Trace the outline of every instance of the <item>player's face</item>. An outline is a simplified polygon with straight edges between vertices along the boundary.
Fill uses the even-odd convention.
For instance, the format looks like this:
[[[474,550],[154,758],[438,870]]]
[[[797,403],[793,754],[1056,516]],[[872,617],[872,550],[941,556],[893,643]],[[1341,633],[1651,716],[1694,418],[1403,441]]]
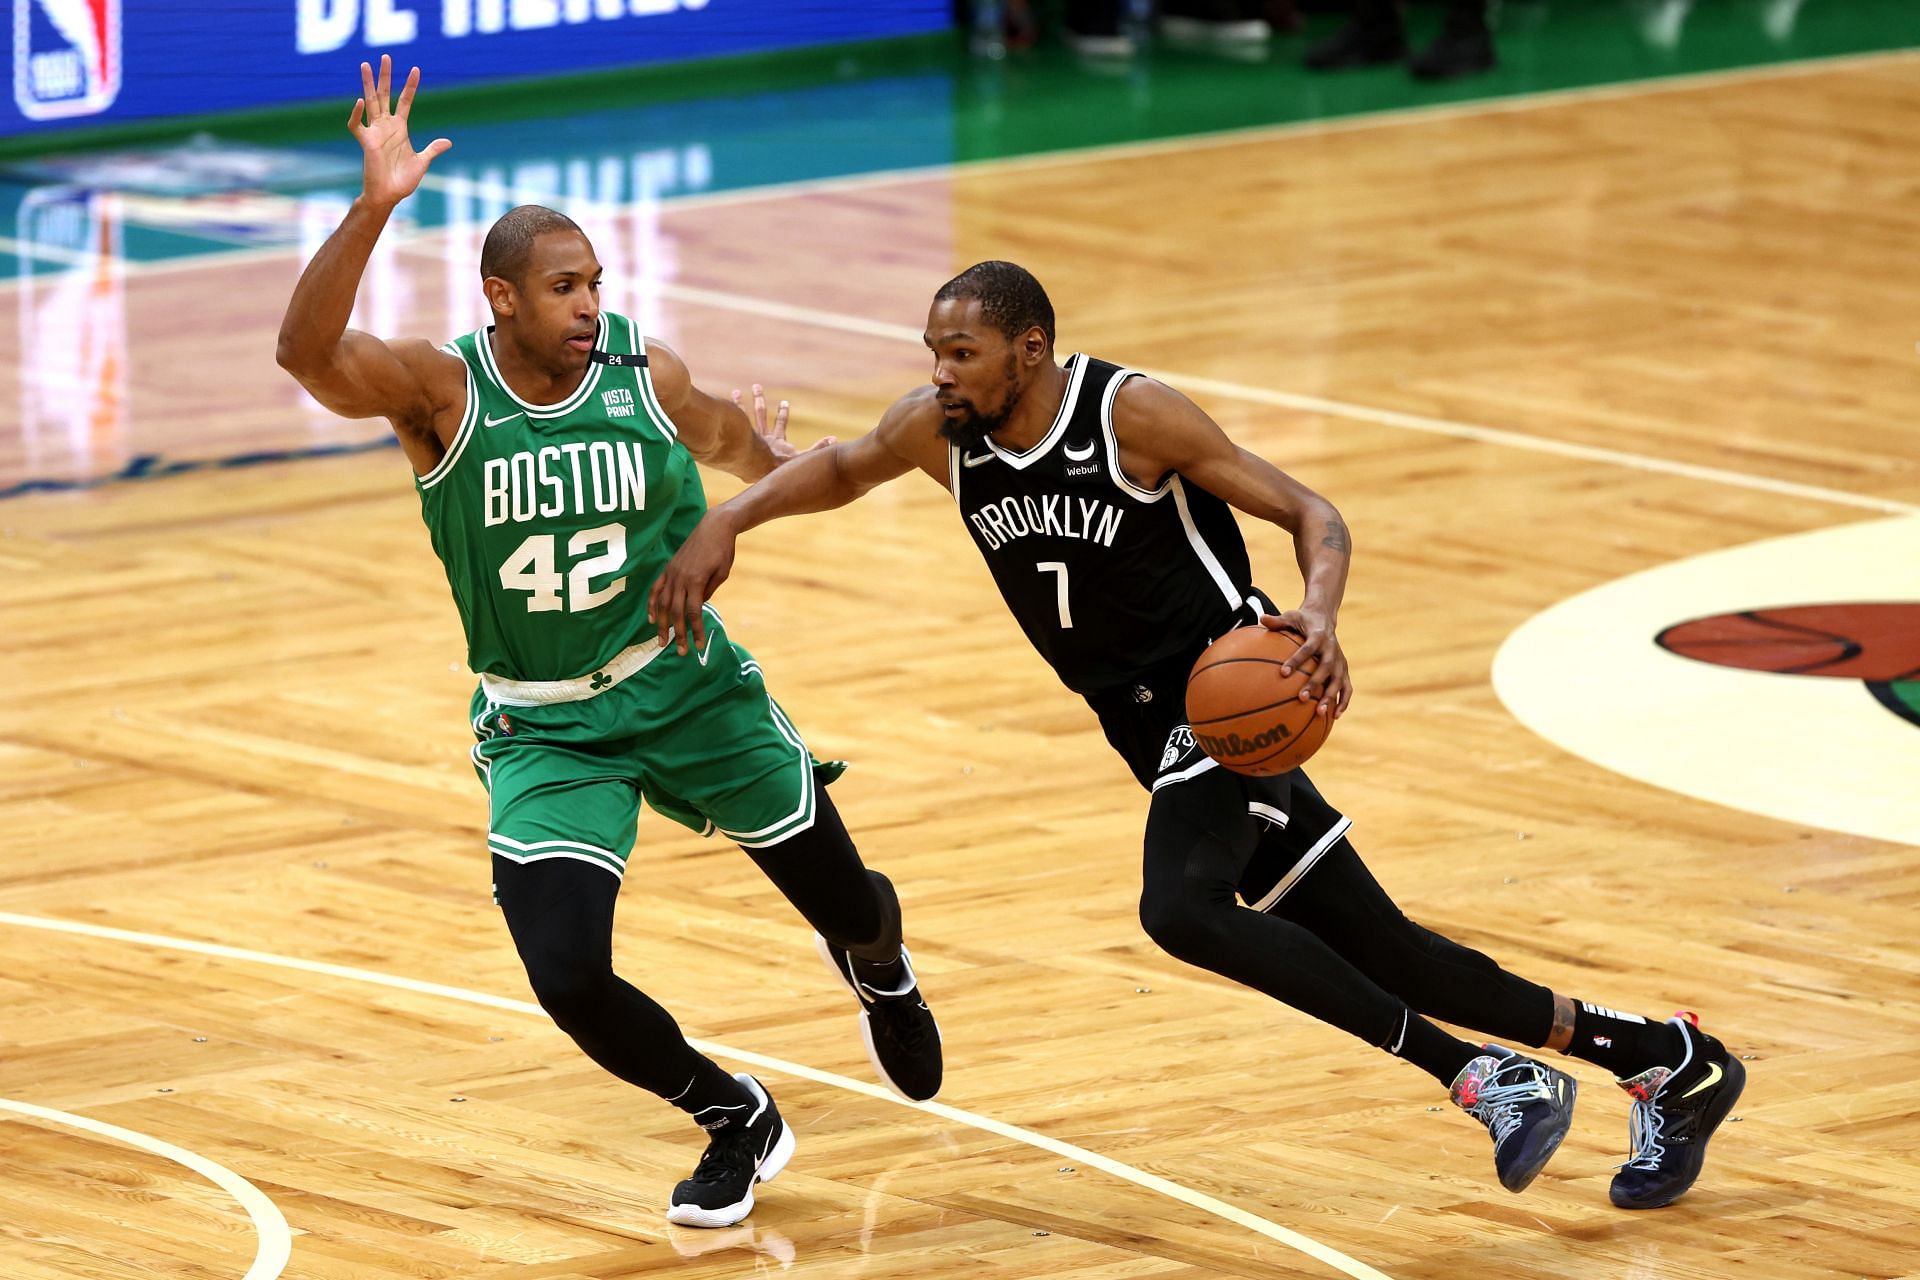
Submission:
[[[943,411],[942,434],[961,443],[977,443],[1006,423],[1020,396],[1019,363],[1014,344],[982,316],[978,299],[953,299],[934,302],[923,339],[934,355],[933,385]]]
[[[524,280],[515,293],[513,323],[515,341],[533,358],[558,369],[584,370],[597,332],[600,310],[601,267],[587,237],[573,230],[544,232],[535,239]]]

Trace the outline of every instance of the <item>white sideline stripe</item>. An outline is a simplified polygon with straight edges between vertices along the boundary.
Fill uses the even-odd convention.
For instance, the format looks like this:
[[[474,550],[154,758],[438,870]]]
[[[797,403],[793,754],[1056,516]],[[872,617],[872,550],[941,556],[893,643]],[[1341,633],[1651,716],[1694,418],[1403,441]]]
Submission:
[[[1898,515],[1920,514],[1920,506],[1889,499],[1603,447],[1532,436],[1518,432],[1205,377],[1145,368],[1131,370],[1181,390],[1480,443],[1502,446]],[[705,290],[692,290],[670,285],[661,290],[664,296],[746,314],[923,345],[920,330],[801,306]]]
[[[617,213],[658,204],[692,208],[762,201],[934,179],[944,175],[1045,168],[1243,143],[1264,139],[1336,133],[1585,102],[1615,100],[1909,61],[1920,57],[1910,49],[1829,57],[1452,104],[1375,112],[1335,119],[1249,127],[1186,136],[979,161],[949,162],[924,167],[615,204],[542,196],[577,212]],[[1818,486],[1582,444],[1542,439],[1511,431],[1182,374],[1135,369],[1169,385],[1262,404],[1618,466],[1897,515],[1920,513],[1920,506]],[[660,287],[659,296],[761,316],[919,344],[923,334],[910,327],[668,282]],[[147,275],[281,257],[297,252],[298,246],[273,246],[237,251],[217,250],[151,262],[119,261],[124,275]],[[449,175],[431,175],[421,184],[444,190],[497,195],[515,201],[538,194]],[[449,233],[445,226],[389,237],[402,248]],[[46,256],[91,263],[94,256],[56,248]],[[0,294],[19,287],[24,277],[0,280]],[[37,246],[21,245],[21,252],[40,252]]]
[[[912,1103],[882,1087],[780,1059],[689,1037],[688,1041],[696,1050],[923,1112],[1049,1152],[1103,1172],[1269,1238],[1356,1280],[1392,1280],[1385,1274],[1322,1243],[1211,1196],[1099,1154],[992,1118],[936,1102]],[[543,1018],[548,1016],[536,1003],[361,969],[217,944],[51,918],[0,912],[0,923],[267,965],[440,997]],[[269,1275],[249,1273],[243,1280],[270,1280]]]
[[[0,253],[8,253],[27,258],[38,258],[68,266],[87,267],[103,260],[95,253],[0,236]]]
[[[254,1258],[242,1280],[273,1280],[281,1274],[290,1259],[292,1236],[283,1214],[270,1199],[247,1180],[207,1158],[148,1135],[83,1116],[0,1097],[0,1111],[10,1111],[50,1123],[95,1134],[150,1153],[183,1166],[204,1177],[232,1196],[247,1213],[259,1238]]]
[[[1273,138],[1310,137],[1583,103],[1618,100],[1871,67],[1915,59],[1914,50],[1902,49],[1811,58],[1720,71],[1678,75],[1440,105],[1393,109],[1329,119],[1251,126],[1137,142],[1119,143],[1010,157],[940,162],[923,166],[764,185],[726,191],[673,195],[609,204],[447,174],[429,174],[420,185],[433,189],[502,199],[511,203],[537,198],[577,212],[624,212],[647,207],[698,208],[753,203],[927,181],[940,178],[1057,167],[1233,145]],[[162,274],[199,267],[273,259],[298,254],[300,245],[278,245],[240,250],[213,250],[154,261],[121,260],[121,270],[128,275]],[[426,240],[449,230],[437,226],[390,238],[400,245]],[[0,280],[0,295],[21,285],[19,277]],[[56,248],[46,255],[51,259],[78,252]],[[78,254],[83,263],[92,263],[94,254]]]
[[[1180,153],[1274,139],[1321,136],[1595,102],[1607,102],[1863,68],[1920,57],[1910,48],[1801,59],[1721,70],[1622,81],[1606,84],[1475,99],[1464,102],[1386,109],[1331,118],[1242,126],[1162,138],[1045,151],[1018,156],[963,160],[712,192],[660,195],[648,200],[612,204],[588,199],[566,198],[504,183],[484,182],[458,175],[429,175],[421,184],[454,193],[493,198],[510,204],[537,197],[560,201],[561,211],[617,212],[648,205],[678,208],[704,208],[863,190],[961,176],[1042,169]]]

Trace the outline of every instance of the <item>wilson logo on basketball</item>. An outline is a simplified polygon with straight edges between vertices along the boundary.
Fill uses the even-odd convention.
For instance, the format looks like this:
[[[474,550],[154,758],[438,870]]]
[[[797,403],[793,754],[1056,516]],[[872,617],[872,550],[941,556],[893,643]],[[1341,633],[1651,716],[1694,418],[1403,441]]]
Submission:
[[[1910,722],[1920,725],[1920,602],[1827,604],[1737,611],[1681,622],[1660,632],[1655,643],[1676,655],[1723,667],[1780,674],[1863,680],[1876,700],[1889,711]]]
[[[1275,725],[1250,739],[1231,732],[1219,737],[1196,733],[1196,739],[1203,751],[1217,759],[1224,757],[1238,757],[1275,746],[1293,736],[1285,725]]]

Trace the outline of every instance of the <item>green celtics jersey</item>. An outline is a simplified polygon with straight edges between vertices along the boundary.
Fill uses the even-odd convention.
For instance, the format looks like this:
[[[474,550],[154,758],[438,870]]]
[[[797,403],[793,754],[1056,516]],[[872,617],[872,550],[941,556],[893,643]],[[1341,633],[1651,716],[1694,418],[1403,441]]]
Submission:
[[[655,635],[645,611],[649,587],[706,510],[697,467],[651,388],[643,340],[630,318],[602,312],[596,346],[578,389],[557,404],[537,405],[518,398],[500,375],[485,328],[444,346],[466,363],[467,393],[464,417],[443,461],[417,482],[424,518],[463,621],[471,670],[513,680],[563,680],[593,672],[622,650]]]

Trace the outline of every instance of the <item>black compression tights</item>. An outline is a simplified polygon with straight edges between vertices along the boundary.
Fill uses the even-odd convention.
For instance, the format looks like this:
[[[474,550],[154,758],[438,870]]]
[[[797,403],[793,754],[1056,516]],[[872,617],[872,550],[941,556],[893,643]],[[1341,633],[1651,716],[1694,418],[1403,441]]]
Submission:
[[[493,863],[497,896],[538,1002],[587,1055],[612,1074],[696,1113],[723,1097],[730,1102],[740,1091],[729,1075],[689,1046],[673,1017],[655,1001],[614,973],[611,962],[612,922],[620,881],[600,866],[563,858],[517,864],[495,855]],[[901,912],[886,878],[865,869],[825,791],[816,786],[816,819],[811,828],[772,847],[747,851],[815,929],[860,956],[882,962],[898,956]]]
[[[1266,825],[1247,816],[1238,784],[1219,770],[1156,792],[1147,825],[1141,919],[1151,938],[1175,957],[1240,982],[1377,1046],[1388,1047],[1404,1032],[1408,1010],[1526,1045],[1544,1044],[1552,1022],[1552,992],[1503,970],[1489,958],[1409,921],[1387,896],[1345,838],[1338,841],[1268,914],[1257,913],[1235,902],[1236,883]],[[1439,1076],[1448,1068],[1421,1062]]]

